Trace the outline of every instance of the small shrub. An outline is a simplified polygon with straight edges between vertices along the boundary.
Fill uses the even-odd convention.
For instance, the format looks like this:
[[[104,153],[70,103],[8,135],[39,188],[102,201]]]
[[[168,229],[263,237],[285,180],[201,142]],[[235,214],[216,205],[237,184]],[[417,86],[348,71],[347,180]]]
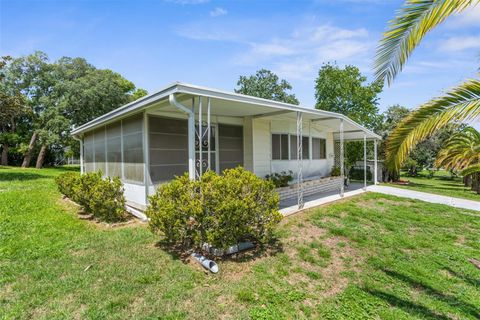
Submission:
[[[58,187],[59,192],[66,196],[70,198],[72,198],[74,194],[73,187],[77,184],[79,179],[80,179],[80,175],[79,173],[71,172],[67,172],[62,174],[61,174],[55,178],[55,181]]]
[[[362,168],[358,168],[352,167],[349,172],[349,178],[353,180],[364,180],[364,169]],[[372,174],[368,167],[367,168],[367,180],[371,181],[372,179]]]
[[[282,218],[278,210],[279,198],[271,181],[260,179],[252,173],[240,167],[235,169],[226,169],[221,176],[212,171],[205,172],[200,181],[191,181],[186,174],[176,178],[171,182],[159,187],[154,195],[150,197],[146,213],[150,220],[150,228],[152,232],[163,234],[169,242],[181,245],[184,249],[191,248],[200,248],[205,243],[223,249],[245,240],[254,240],[265,243],[271,239],[273,228]]]
[[[81,175],[79,180],[77,184],[73,187],[74,194],[72,200],[76,202],[84,208],[87,213],[92,213],[93,209],[90,202],[92,191],[97,184],[99,184],[102,179],[102,175],[101,172],[92,172],[86,173]]]
[[[330,176],[334,177],[339,176],[341,175],[341,171],[340,167],[334,166],[333,166],[331,170],[331,172]]]
[[[72,200],[82,206],[85,212],[90,213],[94,216],[102,220],[109,221],[119,221],[126,218],[125,209],[125,199],[123,193],[124,191],[122,183],[119,178],[110,178],[102,179],[102,172],[93,172],[80,175],[77,173],[66,173],[59,176],[56,179],[60,192],[67,196]]]
[[[125,206],[125,201],[123,185],[118,177],[112,178],[107,177],[107,178],[99,180],[90,190],[89,206],[93,215],[105,221],[109,222],[120,221],[126,219]]]
[[[293,179],[293,173],[290,169],[288,172],[284,171],[283,171],[279,173],[274,173],[270,175],[266,175],[265,178],[268,180],[272,181],[276,188],[285,187],[289,185],[289,184]]]

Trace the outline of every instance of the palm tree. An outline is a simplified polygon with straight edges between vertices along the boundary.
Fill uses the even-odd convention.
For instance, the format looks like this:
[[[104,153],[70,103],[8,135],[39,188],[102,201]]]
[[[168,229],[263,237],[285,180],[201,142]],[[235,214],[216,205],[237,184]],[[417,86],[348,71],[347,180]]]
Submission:
[[[386,154],[386,164],[394,173],[398,171],[410,152],[416,145],[437,130],[449,124],[458,124],[475,120],[480,117],[480,81],[476,79],[471,79],[450,90],[440,97],[433,99],[412,112],[401,122],[387,139]],[[395,77],[402,69],[411,54],[426,34],[452,14],[458,13],[468,8],[478,4],[480,0],[407,0],[402,8],[390,23],[378,47],[375,62],[375,73],[377,80],[391,84]]]
[[[465,186],[469,186],[478,193],[480,193],[480,133],[471,127],[466,127],[466,128],[455,134],[447,141],[443,149],[439,153],[435,165],[438,167],[442,167],[448,170],[453,170],[460,171],[464,178]]]

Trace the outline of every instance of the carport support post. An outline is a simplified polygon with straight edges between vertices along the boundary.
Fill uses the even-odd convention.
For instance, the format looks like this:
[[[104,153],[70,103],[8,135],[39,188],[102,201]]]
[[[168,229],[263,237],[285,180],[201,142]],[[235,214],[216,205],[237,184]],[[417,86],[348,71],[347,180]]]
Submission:
[[[343,197],[344,195],[344,185],[345,181],[344,172],[344,122],[343,118],[341,119],[340,120],[340,129],[339,127],[340,135],[340,163],[341,181],[340,196]]]
[[[366,191],[367,185],[367,142],[366,135],[364,132],[364,138],[363,136],[364,144],[364,185],[363,190]]]
[[[374,185],[376,185],[378,184],[377,169],[378,169],[377,166],[377,143],[378,143],[377,139],[374,139],[374,176]]]
[[[189,168],[189,177],[191,180],[195,180],[195,127],[194,104],[194,100],[192,97],[192,110],[188,115],[188,146]]]
[[[297,167],[298,171],[297,176],[297,187],[298,205],[298,209],[302,209],[304,205],[303,192],[303,149],[302,140],[303,130],[303,118],[301,112],[297,111]]]

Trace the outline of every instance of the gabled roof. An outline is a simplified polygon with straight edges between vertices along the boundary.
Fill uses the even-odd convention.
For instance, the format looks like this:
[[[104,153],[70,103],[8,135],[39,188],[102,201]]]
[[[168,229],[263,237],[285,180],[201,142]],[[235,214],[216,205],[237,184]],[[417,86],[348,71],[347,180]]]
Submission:
[[[77,136],[96,127],[125,116],[136,113],[166,98],[171,94],[183,94],[206,97],[246,104],[259,106],[259,114],[265,114],[265,107],[269,109],[272,113],[282,111],[299,111],[312,117],[320,119],[342,119],[351,126],[367,134],[369,139],[381,139],[380,136],[343,115],[338,113],[303,107],[291,104],[266,99],[245,95],[179,82],[175,82],[154,93],[148,95],[130,103],[126,104],[74,129],[72,135]]]

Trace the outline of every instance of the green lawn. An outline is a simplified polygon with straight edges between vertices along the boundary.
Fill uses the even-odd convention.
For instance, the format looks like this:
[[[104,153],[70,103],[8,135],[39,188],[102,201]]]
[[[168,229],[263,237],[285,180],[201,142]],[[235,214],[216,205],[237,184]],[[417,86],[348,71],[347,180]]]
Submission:
[[[418,191],[427,192],[442,195],[467,199],[471,200],[480,201],[480,195],[470,189],[464,186],[462,178],[458,177],[452,177],[450,173],[444,170],[440,170],[435,172],[434,176],[431,178],[427,178],[428,172],[424,171],[420,172],[419,176],[415,177],[408,177],[405,172],[401,172],[401,179],[410,181],[409,185],[402,185],[394,184],[395,187],[410,189]]]
[[[184,263],[158,243],[159,238],[151,234],[143,223],[131,223],[117,228],[78,219],[73,206],[62,200],[51,178],[66,169],[25,170],[0,167],[0,319],[205,319],[209,318],[258,319],[306,318],[347,319],[476,319],[480,318],[480,271],[468,262],[468,258],[480,258],[480,215],[460,209],[370,193],[286,218],[278,228],[278,242],[263,253],[256,253],[233,260],[219,262],[221,270],[219,275],[206,274],[196,263]]]

